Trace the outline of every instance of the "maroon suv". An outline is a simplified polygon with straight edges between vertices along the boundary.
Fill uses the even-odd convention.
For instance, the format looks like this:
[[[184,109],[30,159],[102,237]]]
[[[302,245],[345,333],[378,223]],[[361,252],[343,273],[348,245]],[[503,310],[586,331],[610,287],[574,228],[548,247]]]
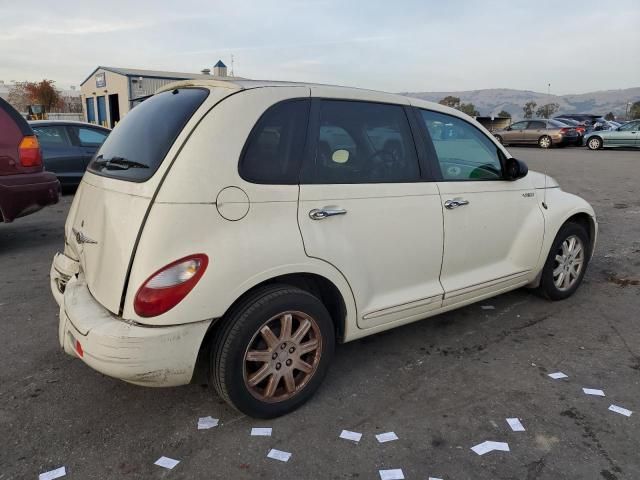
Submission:
[[[10,222],[19,217],[35,212],[48,205],[58,203],[60,185],[55,175],[44,171],[41,152],[37,138],[26,120],[7,102],[0,98],[0,222]]]

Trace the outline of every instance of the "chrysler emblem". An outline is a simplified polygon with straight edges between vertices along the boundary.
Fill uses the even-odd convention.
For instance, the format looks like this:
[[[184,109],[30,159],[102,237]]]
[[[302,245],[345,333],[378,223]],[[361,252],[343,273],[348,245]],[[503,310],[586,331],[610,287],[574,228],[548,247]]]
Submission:
[[[88,237],[83,233],[81,231],[77,230],[74,228],[72,228],[72,231],[78,244],[97,244],[98,242]]]

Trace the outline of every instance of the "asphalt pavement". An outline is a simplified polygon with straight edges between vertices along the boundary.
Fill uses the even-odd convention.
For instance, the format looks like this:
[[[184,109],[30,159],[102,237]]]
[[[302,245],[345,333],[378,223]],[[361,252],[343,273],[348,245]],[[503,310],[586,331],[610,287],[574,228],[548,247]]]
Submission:
[[[339,346],[330,373],[316,396],[301,409],[283,418],[263,422],[244,417],[226,405],[210,387],[197,385],[165,389],[140,388],[102,375],[62,352],[57,341],[57,307],[49,291],[48,276],[52,255],[63,246],[63,223],[73,196],[67,194],[59,204],[10,224],[0,224],[0,463],[0,479],[34,479],[43,472],[65,465],[68,479],[259,479],[378,479],[380,469],[401,469],[407,479],[606,479],[640,479],[640,151],[588,151],[582,148],[551,149],[514,148],[509,150],[533,169],[553,175],[565,190],[585,197],[596,209],[601,232],[595,254],[582,286],[573,298],[552,304],[527,290],[519,290],[459,310]],[[470,448],[486,440],[508,443],[510,450],[477,455]],[[220,419],[219,427],[197,431],[198,417],[209,416]],[[266,457],[272,447],[293,454],[286,464]],[[153,464],[162,455],[181,461],[172,471]],[[343,428],[364,434],[358,443],[338,438]],[[272,437],[250,437],[251,427],[272,427]],[[505,420],[519,417],[526,431],[513,433]],[[394,431],[399,440],[379,444],[374,435]],[[612,403],[634,411],[630,418],[607,410]],[[582,387],[602,389],[606,397],[584,395]],[[562,370],[569,378],[554,381],[547,374]]]

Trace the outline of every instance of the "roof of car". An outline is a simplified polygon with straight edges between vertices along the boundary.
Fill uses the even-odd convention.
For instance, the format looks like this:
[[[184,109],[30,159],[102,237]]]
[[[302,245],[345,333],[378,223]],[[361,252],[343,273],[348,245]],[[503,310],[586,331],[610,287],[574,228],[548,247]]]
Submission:
[[[193,87],[226,88],[234,90],[245,90],[270,87],[305,87],[318,90],[322,90],[321,95],[327,94],[333,97],[348,99],[352,98],[405,105],[411,104],[459,116],[463,116],[462,112],[446,106],[420,99],[403,95],[367,89],[335,85],[289,81],[251,80],[228,77],[228,79],[192,79],[173,82],[160,88],[157,93],[183,87]]]
[[[28,122],[30,125],[35,126],[60,125],[65,125],[82,126],[96,128],[106,130],[111,130],[108,128],[103,126],[85,122],[68,120],[33,120]]]

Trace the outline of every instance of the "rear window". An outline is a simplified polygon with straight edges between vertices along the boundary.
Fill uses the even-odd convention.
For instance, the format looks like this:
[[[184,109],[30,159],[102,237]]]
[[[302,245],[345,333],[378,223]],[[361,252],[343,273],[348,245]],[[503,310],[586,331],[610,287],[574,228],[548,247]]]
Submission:
[[[131,110],[109,135],[89,167],[90,171],[99,175],[130,181],[141,182],[148,180],[158,169],[175,140],[193,114],[209,94],[208,89],[184,88],[165,92],[152,96]]]

